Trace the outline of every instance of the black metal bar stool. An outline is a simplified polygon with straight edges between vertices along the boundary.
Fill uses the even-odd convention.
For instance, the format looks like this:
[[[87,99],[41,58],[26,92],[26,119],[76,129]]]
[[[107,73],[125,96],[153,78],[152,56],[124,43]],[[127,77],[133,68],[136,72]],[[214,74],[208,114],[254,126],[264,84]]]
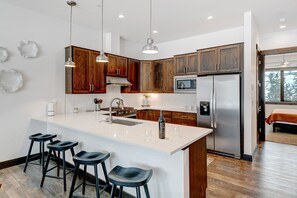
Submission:
[[[108,175],[109,179],[109,181],[113,184],[112,186],[112,190],[110,196],[110,198],[114,198],[116,189],[117,189],[117,186],[120,186],[119,196],[117,197],[122,198],[123,191],[123,187],[135,187],[136,189],[137,198],[141,198],[140,191],[140,186],[144,186],[145,193],[147,198],[150,198],[149,192],[147,184],[149,181],[152,175],[153,171],[151,170],[145,170],[138,168],[132,167],[126,168],[119,166],[115,166]]]
[[[24,171],[25,173],[29,162],[32,158],[30,155],[33,147],[34,142],[38,142],[40,143],[39,154],[39,165],[42,165],[42,173],[44,170],[44,164],[45,158],[44,147],[44,143],[47,141],[53,142],[53,138],[57,137],[57,135],[53,134],[44,134],[39,133],[31,135],[30,134],[29,138],[31,141],[28,153],[25,164]],[[37,164],[35,163],[30,163],[33,164]],[[49,154],[48,156],[50,156]]]
[[[100,188],[98,187],[104,187],[101,191],[102,192],[103,191],[110,186],[107,174],[105,163],[105,161],[110,155],[109,153],[91,152],[82,151],[78,153],[73,157],[74,164],[75,162],[75,169],[73,178],[71,188],[69,195],[69,198],[71,198],[73,194],[73,192],[77,189],[82,185],[83,185],[82,193],[84,196],[85,192],[85,185],[90,185],[94,186],[94,184],[92,184],[86,183],[86,175],[87,165],[91,165],[94,166],[95,179],[96,183],[95,185],[96,189],[96,198],[100,198]],[[105,177],[106,185],[99,185],[98,173],[97,166],[100,162],[101,163],[103,171]],[[75,186],[77,176],[79,171],[79,167],[80,165],[84,165],[84,167],[83,182],[76,187]]]
[[[40,187],[43,187],[43,185],[45,177],[57,178],[58,179],[63,179],[64,183],[64,191],[66,191],[66,175],[67,175],[74,170],[72,168],[67,174],[66,172],[66,168],[65,151],[69,150],[69,148],[73,157],[75,155],[73,147],[74,148],[77,144],[78,146],[78,142],[65,141],[61,141],[57,140],[48,144],[47,147],[49,150],[49,155],[50,157],[51,153],[57,151],[58,153],[57,161],[57,165],[49,169],[48,168],[50,158],[47,158],[47,159],[44,172],[43,171],[43,176],[41,182]],[[63,177],[61,177],[59,176],[60,168],[60,152],[62,152],[63,158],[62,157],[63,169]],[[48,172],[54,169],[55,168],[57,168],[57,176],[47,175],[47,171]]]

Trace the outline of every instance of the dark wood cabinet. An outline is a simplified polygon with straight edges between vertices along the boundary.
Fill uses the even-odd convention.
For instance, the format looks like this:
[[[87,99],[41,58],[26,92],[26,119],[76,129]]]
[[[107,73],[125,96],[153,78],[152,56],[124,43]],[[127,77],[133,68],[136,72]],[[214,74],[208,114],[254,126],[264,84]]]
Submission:
[[[243,62],[243,45],[241,42],[240,44],[236,44],[224,46],[213,48],[198,50],[198,58],[199,62],[198,71],[198,75],[210,74],[225,73],[236,72],[240,72],[242,68]]]
[[[65,86],[66,93],[78,94],[91,93],[106,93],[105,82],[105,78],[106,64],[102,63],[96,63],[96,56],[99,55],[99,52],[77,47],[72,47],[72,56],[75,63],[76,67],[72,68],[65,68]],[[69,48],[66,48],[66,54],[65,59],[68,59],[69,52]]]
[[[107,64],[107,74],[108,76],[112,76],[127,77],[127,58],[113,55],[112,54],[108,54],[109,62]]]
[[[141,92],[147,92],[166,93],[171,93],[173,92],[173,88],[174,66],[174,61],[171,57],[171,59],[165,59],[153,61],[142,61],[141,66]]]
[[[175,75],[186,75],[197,74],[198,66],[198,58],[197,53],[189,53],[191,54],[186,54],[178,55],[174,56],[175,71]]]
[[[140,81],[141,92],[154,92],[154,87],[153,76],[154,70],[153,65],[153,61],[141,61],[140,71],[140,75],[141,83]]]
[[[173,111],[163,111],[163,115],[166,123],[170,123],[183,125],[192,126],[197,126],[197,114],[195,113],[175,112]],[[160,111],[158,110],[138,110],[137,113],[137,119],[147,120],[154,121],[158,121],[158,120],[160,116]]]
[[[130,83],[132,83],[132,86],[129,86],[121,87],[121,92],[124,93],[138,93],[140,90],[140,61],[132,59],[128,59],[127,74],[127,78]]]
[[[176,112],[172,112],[172,123],[174,124],[178,124],[190,126],[197,126],[197,114],[195,113]]]

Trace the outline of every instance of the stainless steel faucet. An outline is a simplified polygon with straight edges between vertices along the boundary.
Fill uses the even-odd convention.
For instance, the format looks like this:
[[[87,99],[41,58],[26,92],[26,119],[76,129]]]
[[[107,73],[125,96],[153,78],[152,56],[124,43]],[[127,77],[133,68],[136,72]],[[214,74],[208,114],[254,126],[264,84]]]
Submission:
[[[124,101],[122,99],[118,98],[115,98],[111,100],[109,110],[109,114],[108,123],[112,124],[112,107],[113,101],[118,100],[119,101],[118,104],[119,108],[121,105],[122,110],[124,107]]]

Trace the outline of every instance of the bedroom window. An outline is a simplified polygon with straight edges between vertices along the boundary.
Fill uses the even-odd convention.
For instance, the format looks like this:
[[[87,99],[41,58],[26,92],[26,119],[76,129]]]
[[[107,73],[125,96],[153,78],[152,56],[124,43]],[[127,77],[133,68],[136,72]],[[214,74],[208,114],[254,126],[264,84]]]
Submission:
[[[266,102],[297,102],[297,69],[270,69],[265,71],[265,96]]]

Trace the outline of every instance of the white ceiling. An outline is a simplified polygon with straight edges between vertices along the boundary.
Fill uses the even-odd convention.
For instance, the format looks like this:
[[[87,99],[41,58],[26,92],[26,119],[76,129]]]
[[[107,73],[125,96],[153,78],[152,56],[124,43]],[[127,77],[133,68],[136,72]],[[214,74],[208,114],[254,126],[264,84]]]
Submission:
[[[153,37],[157,43],[173,40],[234,27],[243,26],[243,12],[251,10],[255,16],[260,34],[279,31],[283,31],[297,28],[297,0],[153,0],[153,30],[158,30],[158,34],[154,34]],[[145,43],[149,33],[149,0],[104,0],[104,32],[115,32],[120,34],[123,39],[140,43]],[[54,17],[69,21],[69,7],[64,0],[0,0],[2,1],[39,12]],[[73,22],[99,31],[100,29],[100,8],[101,0],[75,0],[78,4],[73,10]],[[285,18],[286,29],[279,29],[281,18]],[[122,19],[117,18],[119,14],[123,14],[126,18]],[[210,15],[215,17],[211,20],[205,19]]]

